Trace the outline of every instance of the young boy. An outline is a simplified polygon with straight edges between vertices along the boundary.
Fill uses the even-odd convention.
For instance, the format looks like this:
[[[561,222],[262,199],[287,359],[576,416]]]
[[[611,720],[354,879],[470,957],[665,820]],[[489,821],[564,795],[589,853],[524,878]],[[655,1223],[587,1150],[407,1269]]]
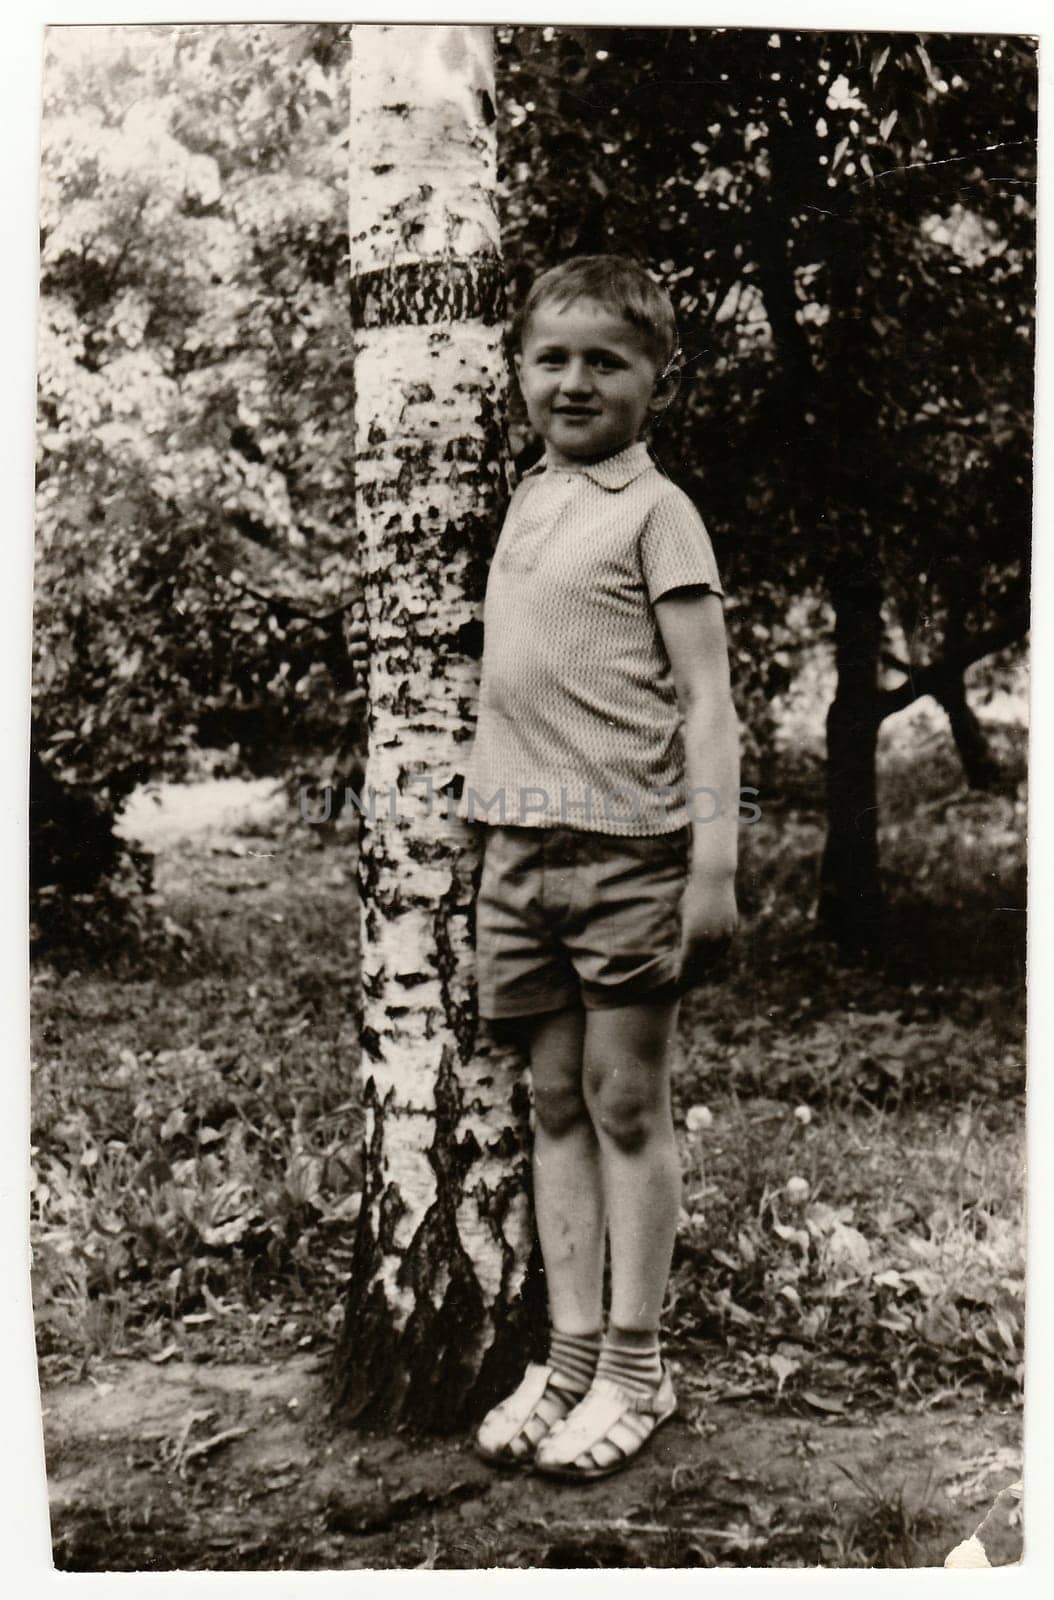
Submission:
[[[654,466],[640,435],[674,395],[676,335],[670,299],[637,263],[614,256],[578,257],[544,274],[533,286],[522,313],[515,364],[531,425],[545,442],[545,459],[525,476],[513,498],[492,564],[485,607],[485,644],[477,730],[465,782],[462,814],[488,823],[476,919],[480,1014],[522,1027],[529,1051],[534,1107],[534,1197],[552,1319],[549,1355],[479,1427],[476,1448],[489,1460],[583,1480],[623,1467],[677,1407],[657,1333],[680,1207],[680,1181],[670,1102],[670,1067],[679,994],[734,931],[738,772],[737,726],[730,696],[720,583],[707,534],[689,499]],[[605,1239],[610,1243],[610,1316],[602,1333]]]

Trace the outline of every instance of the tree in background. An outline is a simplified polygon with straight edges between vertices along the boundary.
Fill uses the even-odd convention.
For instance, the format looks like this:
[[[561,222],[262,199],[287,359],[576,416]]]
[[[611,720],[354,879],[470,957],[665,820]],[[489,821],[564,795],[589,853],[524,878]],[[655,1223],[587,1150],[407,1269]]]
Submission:
[[[135,784],[159,775],[180,776],[197,747],[234,745],[250,769],[280,772],[313,747],[339,751],[359,722],[355,654],[357,585],[350,438],[352,387],[346,316],[346,29],[249,26],[53,29],[48,34],[42,156],[37,555],[34,661],[35,831],[52,838],[64,785],[90,795],[109,819]],[[49,881],[82,886],[83,871],[49,845],[37,854]]]
[[[351,305],[354,331],[356,500],[370,638],[368,752],[360,858],[363,1015],[361,1067],[366,1118],[363,1192],[345,1322],[335,1366],[336,1396],[349,1416],[440,1428],[457,1426],[511,1383],[524,1350],[529,1232],[523,1062],[497,1045],[476,1015],[471,929],[477,853],[471,830],[449,813],[448,783],[458,769],[474,724],[481,600],[504,493],[502,407],[506,379],[501,337],[503,301],[498,224],[494,208],[495,118],[491,30],[477,26],[355,26],[352,42],[350,208]]]
[[[504,232],[518,293],[536,271],[571,251],[626,250],[651,262],[673,287],[684,339],[686,399],[656,442],[660,458],[703,506],[738,603],[730,618],[739,693],[753,725],[760,707],[788,684],[803,637],[795,598],[829,605],[839,685],[828,713],[827,838],[821,877],[821,921],[847,947],[876,943],[882,927],[875,748],[883,719],[924,693],[934,693],[969,739],[961,682],[968,666],[1022,639],[1028,622],[1036,56],[1030,40],[671,29],[514,29],[503,32]],[[903,617],[912,618],[904,655],[895,649]]]

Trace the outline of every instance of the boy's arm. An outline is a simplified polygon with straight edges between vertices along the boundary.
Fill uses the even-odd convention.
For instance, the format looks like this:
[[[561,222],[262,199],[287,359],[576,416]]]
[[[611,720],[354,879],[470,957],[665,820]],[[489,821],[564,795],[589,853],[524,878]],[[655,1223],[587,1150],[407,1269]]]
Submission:
[[[738,724],[731,697],[729,667],[721,597],[698,588],[671,591],[653,603],[657,621],[669,659],[683,717],[689,811],[693,819],[692,867],[683,902],[682,979],[688,984],[697,980],[734,933],[737,919],[734,886],[738,842],[739,774]]]

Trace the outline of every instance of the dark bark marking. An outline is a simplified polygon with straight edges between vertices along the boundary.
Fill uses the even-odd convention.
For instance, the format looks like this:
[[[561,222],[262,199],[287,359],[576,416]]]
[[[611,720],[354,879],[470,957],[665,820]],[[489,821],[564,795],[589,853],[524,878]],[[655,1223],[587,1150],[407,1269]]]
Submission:
[[[450,984],[458,971],[459,959],[450,937],[450,920],[455,916],[472,916],[474,899],[467,904],[459,898],[461,892],[456,873],[452,872],[450,885],[436,904],[433,928],[436,947],[436,964],[445,1019],[454,1036],[462,1062],[469,1062],[475,1049],[477,1029],[477,1013],[474,994],[463,1003],[456,1002]],[[471,847],[471,836],[466,829],[466,849]]]
[[[436,1197],[402,1258],[399,1280],[414,1287],[414,1309],[401,1330],[393,1326],[392,1312],[376,1276],[382,1257],[393,1253],[392,1231],[406,1211],[395,1185],[382,1186],[384,1131],[388,1102],[381,1103],[372,1077],[363,1096],[374,1121],[364,1169],[365,1190],[356,1236],[344,1326],[334,1359],[330,1389],[334,1408],[348,1419],[389,1428],[398,1422],[420,1431],[452,1432],[481,1414],[519,1379],[525,1358],[541,1359],[546,1321],[544,1272],[535,1242],[519,1294],[511,1291],[517,1263],[505,1229],[511,1210],[531,1178],[522,1135],[529,1097],[522,1079],[514,1088],[511,1107],[521,1135],[507,1131],[508,1173],[490,1194],[480,1183],[473,1192],[480,1214],[499,1243],[502,1265],[502,1294],[488,1315],[472,1266],[461,1246],[456,1216],[479,1152],[474,1139],[455,1139],[465,1109],[454,1056],[446,1051],[437,1074],[435,1135],[428,1158],[436,1174]],[[494,1338],[484,1350],[490,1324]]]
[[[411,835],[406,841],[406,852],[409,858],[418,864],[427,865],[436,861],[445,862],[448,858],[448,845],[443,841],[418,838]]]
[[[362,827],[357,864],[357,876],[360,899],[360,904],[365,910],[365,932],[370,939],[376,937],[376,918],[374,907],[378,870],[368,831]]]
[[[442,642],[443,652],[452,651],[472,659],[477,660],[481,658],[483,646],[483,626],[481,618],[475,617],[459,626],[456,634],[443,636]]]
[[[382,1062],[384,1058],[383,1043],[376,1030],[364,1025],[360,1032],[360,1041],[362,1049],[369,1058],[376,1062]]]
[[[485,592],[493,552],[500,524],[500,517],[491,518],[467,514],[456,522],[448,520],[440,532],[438,541],[441,554],[448,560],[459,559],[462,563],[461,586],[466,599],[473,607],[481,607]],[[479,629],[479,642],[482,649],[482,621],[478,614],[469,625]]]
[[[396,1185],[389,1183],[385,1189],[378,1208],[378,1247],[381,1255],[390,1255],[396,1251],[396,1230],[407,1209],[400,1192]]]
[[[517,1195],[529,1177],[522,1155],[491,1196],[481,1189],[475,1194],[482,1214],[500,1242],[504,1294],[492,1313],[495,1340],[483,1354],[489,1321],[482,1292],[458,1234],[457,1211],[479,1152],[474,1138],[455,1139],[465,1111],[455,1062],[450,1051],[443,1055],[436,1083],[436,1124],[429,1160],[436,1175],[436,1196],[401,1260],[398,1279],[414,1290],[414,1308],[402,1330],[393,1330],[391,1313],[379,1283],[372,1282],[383,1253],[392,1254],[391,1233],[403,1213],[401,1196],[392,1184],[380,1192],[384,1114],[371,1079],[365,1096],[375,1119],[357,1235],[345,1322],[333,1369],[332,1393],[335,1406],[348,1418],[389,1426],[401,1420],[416,1428],[447,1432],[464,1426],[466,1416],[478,1415],[517,1380],[526,1354],[535,1353],[544,1317],[544,1287],[535,1261],[528,1280],[529,1294],[511,1295],[516,1256],[501,1231]]]
[[[504,283],[498,259],[494,254],[480,255],[463,260],[424,260],[371,270],[350,279],[350,306],[352,325],[357,329],[378,327],[413,326],[480,320],[487,325],[496,325],[503,320],[505,308]]]

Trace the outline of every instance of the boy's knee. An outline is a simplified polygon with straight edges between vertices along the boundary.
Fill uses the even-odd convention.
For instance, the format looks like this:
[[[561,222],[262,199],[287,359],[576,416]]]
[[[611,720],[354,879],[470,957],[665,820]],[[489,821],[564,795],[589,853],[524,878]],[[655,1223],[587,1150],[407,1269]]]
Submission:
[[[560,1138],[571,1132],[589,1116],[581,1088],[577,1083],[565,1082],[548,1085],[535,1084],[533,1099],[536,1121],[550,1138]]]
[[[587,1075],[587,1090],[591,1115],[597,1128],[625,1153],[632,1154],[641,1149],[649,1141],[661,1120],[661,1100],[654,1087],[641,1080],[622,1079],[617,1072],[597,1070]]]

